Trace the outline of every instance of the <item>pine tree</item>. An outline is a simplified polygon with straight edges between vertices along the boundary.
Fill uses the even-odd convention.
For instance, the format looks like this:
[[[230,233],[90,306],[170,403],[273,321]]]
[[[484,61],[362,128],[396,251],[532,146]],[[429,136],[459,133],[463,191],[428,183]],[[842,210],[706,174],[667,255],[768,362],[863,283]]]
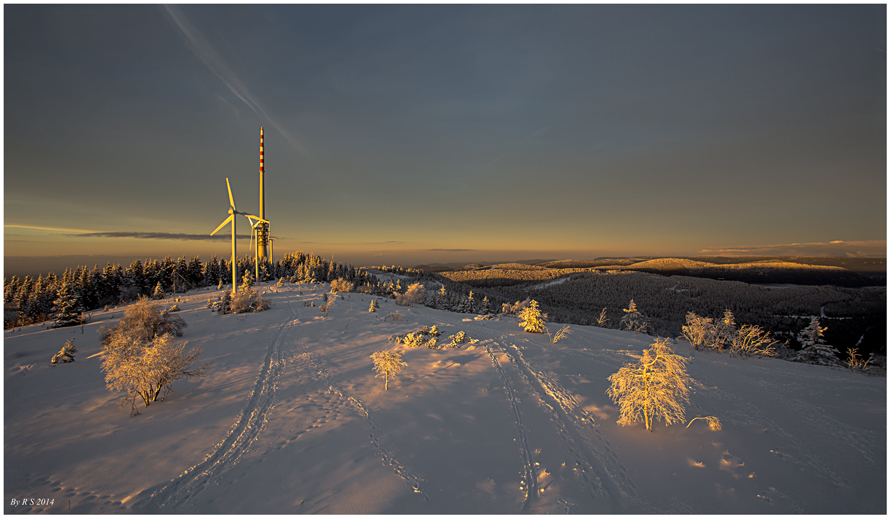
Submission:
[[[675,354],[665,338],[657,338],[650,348],[645,351],[637,363],[629,363],[609,377],[611,385],[606,394],[619,405],[620,413],[618,424],[625,426],[643,421],[647,430],[651,431],[655,419],[661,419],[668,425],[685,422],[685,405],[689,403],[688,394],[692,380],[686,371],[687,359]]]
[[[645,332],[648,325],[645,317],[639,312],[633,299],[632,298],[627,309],[623,309],[624,315],[621,319],[620,323],[626,330],[638,332]]]
[[[152,295],[152,299],[159,300],[163,299],[165,294],[165,293],[160,281],[156,285]]]
[[[407,363],[402,362],[401,352],[396,352],[378,351],[371,355],[374,365],[373,369],[377,373],[375,377],[385,376],[385,390],[388,390],[388,383],[390,378],[399,374],[403,366],[407,366]]]
[[[820,327],[820,322],[818,317],[812,317],[810,324],[800,334],[798,338],[801,343],[802,347],[797,356],[795,361],[820,365],[831,366],[838,364],[839,351],[834,347],[826,343],[824,339],[824,332],[827,328]]]
[[[53,326],[57,328],[77,325],[81,325],[82,313],[84,310],[80,296],[74,286],[70,282],[63,284],[54,303],[54,307],[56,312],[55,322]]]
[[[520,321],[519,326],[524,328],[525,332],[538,333],[542,333],[544,330],[544,321],[543,316],[538,306],[537,301],[533,300],[529,302],[529,306],[522,311],[519,316]]]
[[[490,314],[491,312],[491,307],[490,302],[487,296],[485,296],[482,301],[479,312],[482,314]]]
[[[51,360],[52,365],[53,364],[75,362],[74,355],[78,352],[74,344],[74,338],[67,340],[67,341],[60,351],[53,356]]]

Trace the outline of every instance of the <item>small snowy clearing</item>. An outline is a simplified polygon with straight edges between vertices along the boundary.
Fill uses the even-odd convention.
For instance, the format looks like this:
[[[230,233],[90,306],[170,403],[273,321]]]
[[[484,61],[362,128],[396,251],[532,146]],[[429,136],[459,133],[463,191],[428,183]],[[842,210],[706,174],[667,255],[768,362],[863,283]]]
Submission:
[[[121,319],[123,308],[93,313],[93,321],[82,328],[45,329],[38,325],[5,332],[4,512],[9,513],[314,513],[451,513],[873,513],[886,513],[886,378],[867,377],[843,370],[768,359],[744,359],[691,351],[686,342],[674,342],[675,352],[691,358],[688,371],[697,382],[686,417],[717,416],[724,428],[713,432],[702,419],[685,426],[619,427],[617,409],[605,394],[609,376],[651,344],[653,336],[575,325],[567,339],[551,345],[546,335],[523,333],[515,318],[476,320],[454,313],[382,302],[377,312],[368,312],[372,296],[352,293],[336,299],[326,318],[318,309],[328,285],[264,286],[271,309],[257,314],[217,315],[205,307],[220,291],[198,291],[179,298],[180,315],[188,324],[182,340],[205,346],[201,361],[213,361],[207,378],[177,382],[166,401],[153,403],[134,418],[104,386],[98,329]],[[480,342],[458,348],[407,348],[388,339],[435,324],[442,333],[441,345],[460,330]],[[400,350],[407,365],[384,391],[384,379],[373,376],[371,356],[376,350]],[[70,337],[78,350],[75,362],[52,366],[49,360]],[[383,319],[397,309],[405,320]]]

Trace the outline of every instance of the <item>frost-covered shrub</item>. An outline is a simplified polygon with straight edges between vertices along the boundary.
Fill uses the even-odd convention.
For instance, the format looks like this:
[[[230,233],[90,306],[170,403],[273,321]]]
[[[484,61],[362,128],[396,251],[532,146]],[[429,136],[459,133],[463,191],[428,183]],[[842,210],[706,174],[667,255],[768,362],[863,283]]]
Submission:
[[[209,366],[209,362],[199,366],[194,365],[203,349],[199,346],[185,353],[186,342],[175,346],[171,334],[163,334],[146,343],[137,341],[125,335],[114,335],[109,344],[105,346],[101,365],[106,374],[106,382],[108,389],[127,393],[122,403],[130,402],[131,406],[131,415],[137,415],[136,398],[141,398],[146,408],[152,402],[165,399],[171,390],[173,382],[183,377],[188,378],[204,376]]]
[[[607,309],[608,308],[604,307],[595,322],[597,326],[601,327],[605,327],[605,325],[608,321],[607,314]]]
[[[268,301],[264,300],[261,294],[249,286],[245,288],[242,286],[243,289],[237,293],[232,298],[230,306],[230,312],[234,314],[263,311],[267,309],[272,305]]]
[[[873,360],[874,354],[870,355],[868,358],[864,358],[860,355],[857,347],[847,348],[847,355],[844,363],[851,371],[864,372],[868,370],[869,363]]]
[[[701,419],[707,422],[709,427],[713,431],[718,431],[722,430],[722,424],[718,418],[714,416],[699,416],[701,417],[696,417],[690,420],[686,427],[688,429],[694,421]]]
[[[686,325],[682,327],[682,334],[695,350],[702,350],[708,347],[712,342],[711,338],[713,333],[713,319],[699,316],[693,312],[688,312],[686,316]]]
[[[435,325],[432,328],[425,326],[413,332],[410,332],[403,335],[394,335],[389,338],[390,341],[395,341],[412,348],[419,347],[423,345],[431,349],[437,349],[438,338],[441,334]]]
[[[465,343],[474,344],[478,343],[480,341],[477,339],[473,339],[467,335],[464,331],[460,331],[454,335],[448,337],[450,343],[447,345],[454,348],[460,348],[461,345]]]
[[[409,306],[420,303],[424,300],[425,294],[425,289],[421,283],[414,283],[409,285],[407,290],[404,294],[398,293],[395,294],[395,304],[402,306]]]
[[[570,328],[567,324],[561,328],[554,334],[552,334],[545,328],[544,330],[550,339],[552,344],[556,344],[567,336],[571,333]]]
[[[532,300],[527,308],[524,309],[519,315],[520,321],[519,326],[524,328],[525,332],[536,333],[542,333],[544,330],[544,316],[541,312],[536,301]]]
[[[752,325],[742,325],[732,336],[729,346],[730,354],[738,356],[774,356],[776,353],[776,341],[770,337],[770,334],[758,326]]]
[[[325,318],[328,316],[329,310],[335,302],[336,298],[335,296],[329,296],[325,292],[323,295],[323,299],[322,303],[319,307],[320,312],[324,314]]]
[[[629,363],[609,377],[611,384],[606,394],[619,406],[620,414],[618,425],[626,426],[643,421],[647,430],[651,431],[655,419],[661,419],[668,425],[685,422],[685,405],[689,403],[688,394],[692,380],[686,370],[687,359],[675,354],[665,338],[657,338],[650,348],[646,350],[636,363]]]
[[[513,315],[519,316],[531,303],[531,298],[527,298],[522,301],[518,301],[512,305],[506,303],[502,304],[501,310],[502,314]]]
[[[185,353],[185,343],[178,345],[173,344],[173,337],[182,336],[182,330],[186,325],[179,316],[160,312],[155,304],[144,297],[126,310],[123,318],[113,327],[105,327],[101,330],[103,347],[102,369],[106,372],[106,385],[111,390],[126,392],[123,403],[131,403],[131,415],[137,415],[136,399],[140,397],[146,406],[159,398],[164,399],[172,389],[172,383],[177,379],[203,376],[210,364],[194,365],[201,353],[200,346]]]
[[[77,350],[73,343],[74,339],[72,338],[67,340],[65,344],[58,353],[57,353],[52,357],[51,362],[53,364],[75,362],[74,356],[77,352]]]
[[[170,334],[176,337],[181,337],[187,324],[181,317],[160,311],[157,305],[147,298],[143,297],[125,309],[124,315],[115,326],[103,326],[100,330],[101,343],[107,346],[115,336],[125,336],[134,341],[145,343],[152,341],[155,337],[165,334]]]
[[[350,282],[344,278],[338,278],[331,282],[331,290],[330,290],[332,294],[352,292],[354,288],[354,284]]]
[[[394,321],[403,321],[405,316],[401,313],[397,311],[388,314],[384,319],[384,321],[385,321],[390,318]]]
[[[761,327],[754,325],[743,325],[737,329],[734,316],[730,310],[726,310],[722,319],[716,323],[713,319],[699,316],[692,312],[687,313],[686,319],[687,325],[683,326],[683,336],[697,350],[715,350],[720,352],[727,348],[731,355],[742,356],[777,356],[777,342]]]

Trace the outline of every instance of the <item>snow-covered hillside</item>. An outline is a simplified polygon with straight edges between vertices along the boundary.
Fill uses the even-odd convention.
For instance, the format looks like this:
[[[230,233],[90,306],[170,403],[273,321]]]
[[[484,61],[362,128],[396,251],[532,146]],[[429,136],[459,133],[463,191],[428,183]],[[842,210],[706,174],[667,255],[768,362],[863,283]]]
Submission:
[[[605,394],[609,376],[652,343],[652,336],[574,325],[570,336],[554,346],[545,335],[523,333],[515,318],[476,321],[466,315],[382,302],[377,312],[369,313],[370,296],[353,293],[336,300],[326,319],[317,306],[327,285],[290,285],[265,297],[274,304],[268,312],[219,316],[205,307],[217,290],[193,292],[178,303],[187,326],[183,340],[204,346],[203,360],[213,361],[209,376],[194,382],[178,381],[166,401],[153,404],[134,418],[105,387],[99,358],[99,327],[117,322],[124,309],[93,313],[93,321],[84,327],[45,330],[37,325],[5,333],[4,511],[8,513],[54,512],[139,513],[564,513],[886,513],[886,378],[867,377],[842,370],[769,359],[743,359],[692,351],[684,341],[673,344],[678,353],[691,357],[689,372],[697,382],[686,417],[718,416],[724,429],[713,432],[701,419],[690,426],[618,427],[616,407]],[[480,343],[458,349],[405,348],[387,338],[437,324],[445,336],[464,331]],[[384,392],[383,379],[374,377],[370,355],[378,350],[400,348],[408,365]],[[74,363],[51,366],[48,360],[72,337],[79,352]],[[396,310],[404,315],[403,322],[384,318]]]

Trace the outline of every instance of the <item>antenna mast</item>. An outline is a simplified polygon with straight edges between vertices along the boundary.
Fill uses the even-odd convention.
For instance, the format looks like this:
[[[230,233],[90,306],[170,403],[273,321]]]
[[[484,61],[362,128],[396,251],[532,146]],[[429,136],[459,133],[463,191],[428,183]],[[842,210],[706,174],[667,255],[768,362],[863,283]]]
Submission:
[[[259,153],[259,217],[265,220],[264,179],[264,132],[263,127],[260,128]],[[259,261],[263,259],[267,256],[266,249],[269,244],[270,231],[269,222],[261,223],[256,226],[256,256]]]

